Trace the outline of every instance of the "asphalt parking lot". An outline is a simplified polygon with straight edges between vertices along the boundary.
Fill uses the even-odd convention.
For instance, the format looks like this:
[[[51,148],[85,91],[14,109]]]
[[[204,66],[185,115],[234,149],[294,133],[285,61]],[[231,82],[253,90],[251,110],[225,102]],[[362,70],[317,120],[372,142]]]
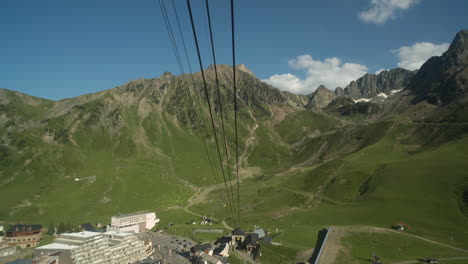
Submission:
[[[190,248],[196,244],[195,242],[187,238],[183,237],[168,235],[169,234],[152,233],[148,232],[140,235],[150,238],[153,244],[155,250],[153,255],[154,259],[161,259],[163,264],[169,264],[174,263],[181,264],[190,263],[188,258],[190,255]]]

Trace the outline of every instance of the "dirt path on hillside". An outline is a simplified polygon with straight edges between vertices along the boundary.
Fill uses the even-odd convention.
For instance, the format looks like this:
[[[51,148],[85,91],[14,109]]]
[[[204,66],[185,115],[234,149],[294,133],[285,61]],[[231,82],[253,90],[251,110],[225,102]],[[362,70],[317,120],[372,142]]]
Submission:
[[[117,166],[116,169],[116,175],[113,179],[111,183],[107,189],[103,192],[103,195],[101,200],[98,201],[103,204],[109,203],[113,200],[106,195],[113,189],[113,185],[117,180],[119,178],[120,166]]]
[[[253,152],[254,143],[256,138],[255,138],[254,134],[256,130],[259,126],[257,120],[253,115],[249,109],[248,111],[251,117],[254,121],[255,122],[254,126],[250,129],[249,134],[249,136],[245,142],[244,146],[244,150],[242,154],[240,155],[239,159],[239,163],[240,167],[247,167],[248,165],[248,155]],[[251,152],[249,150],[252,148]]]
[[[313,253],[315,249],[316,248],[312,248],[307,250],[299,252],[296,257],[296,259],[294,263],[309,263],[309,260],[313,254]]]
[[[225,228],[229,230],[233,230],[232,226],[231,228],[223,219],[222,223]]]
[[[333,227],[329,232],[327,240],[319,260],[319,264],[331,264],[335,263],[336,258],[339,252],[344,250],[345,249],[342,244],[342,238],[345,237],[348,232],[347,230]]]
[[[182,207],[182,208],[184,211],[190,214],[200,217],[204,217],[206,216],[193,212],[188,208],[195,204],[194,200],[200,193],[202,189],[200,188],[198,188],[198,189],[194,195],[190,197],[186,206]],[[216,218],[214,218],[212,217],[213,220],[220,221]],[[181,208],[181,207],[177,207],[173,209],[176,209]]]
[[[346,205],[343,202],[326,197],[322,195],[318,195],[314,193],[305,191],[292,189],[285,187],[278,187],[281,189],[308,197],[308,199],[305,203],[306,205],[310,204],[311,201],[316,198],[321,198],[319,199],[325,200],[333,204],[340,205]]]

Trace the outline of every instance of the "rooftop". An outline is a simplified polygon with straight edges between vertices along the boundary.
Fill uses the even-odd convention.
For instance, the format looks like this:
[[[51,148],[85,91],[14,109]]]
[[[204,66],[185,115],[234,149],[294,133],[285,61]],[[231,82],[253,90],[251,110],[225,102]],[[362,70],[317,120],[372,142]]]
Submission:
[[[260,238],[263,238],[266,234],[265,235],[265,230],[260,228],[258,229],[256,229],[252,232],[258,234],[259,239]]]
[[[114,217],[120,218],[123,217],[132,216],[145,214],[150,213],[155,213],[153,212],[144,211],[140,211],[138,212],[126,214],[120,214],[116,216],[111,216]]]
[[[209,263],[216,263],[220,262],[223,263],[227,263],[225,262],[221,262],[223,261],[222,260],[210,255],[206,254],[201,257],[203,261],[207,261]]]
[[[102,235],[102,233],[96,232],[86,231],[82,231],[84,232],[68,233],[64,233],[60,235],[63,236],[74,237],[81,238],[90,238],[95,236]]]
[[[207,243],[203,244],[198,244],[192,247],[191,249],[196,252],[199,251],[211,250],[213,248],[211,244]]]
[[[245,236],[247,235],[242,229],[238,228],[237,228],[232,231],[232,235],[241,236]]]
[[[120,232],[112,231],[108,231],[102,234],[107,235],[112,235],[125,236],[134,235],[134,233],[126,232]]]
[[[77,248],[79,248],[79,246],[73,245],[69,245],[58,243],[51,243],[53,244],[49,244],[36,248],[39,249],[45,249],[62,250],[69,250]]]
[[[11,226],[10,227],[7,231],[8,232],[15,232],[32,231],[41,231],[42,229],[42,225],[25,225],[20,224]]]

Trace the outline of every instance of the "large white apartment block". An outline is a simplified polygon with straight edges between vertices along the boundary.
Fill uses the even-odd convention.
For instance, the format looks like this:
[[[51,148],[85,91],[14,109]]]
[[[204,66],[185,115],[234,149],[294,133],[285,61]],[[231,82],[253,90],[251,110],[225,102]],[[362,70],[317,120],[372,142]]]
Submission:
[[[105,264],[109,263],[122,264],[132,263],[147,257],[146,250],[144,242],[135,235],[131,233],[126,233],[110,232],[102,233],[85,231],[77,233],[68,233],[62,234],[51,244],[36,248],[34,254],[35,260],[44,256],[59,252],[59,264]]]
[[[107,231],[126,232],[130,232],[139,233],[144,231],[149,230],[155,226],[159,221],[156,216],[155,212],[139,212],[135,213],[115,216],[112,216],[111,221],[111,225],[106,228]]]

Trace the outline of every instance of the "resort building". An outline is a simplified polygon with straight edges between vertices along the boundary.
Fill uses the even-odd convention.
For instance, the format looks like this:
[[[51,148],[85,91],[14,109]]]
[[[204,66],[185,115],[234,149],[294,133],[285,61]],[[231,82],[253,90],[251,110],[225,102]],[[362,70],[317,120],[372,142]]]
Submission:
[[[159,221],[156,216],[155,212],[139,212],[135,213],[115,216],[112,216],[111,221],[111,225],[106,228],[107,231],[124,232],[130,232],[139,233],[144,231],[149,230],[155,226]]]
[[[9,243],[18,246],[22,248],[36,247],[38,243],[42,238],[42,231],[43,229],[41,225],[13,225],[7,230],[5,240]]]
[[[36,248],[34,254],[34,259],[39,259],[44,256],[53,254],[59,252],[58,259],[60,264],[103,264],[107,263],[124,264],[135,262],[147,257],[147,249],[143,241],[135,235],[131,233],[124,233],[112,232],[101,233],[85,231],[77,233],[66,233],[62,234],[51,244]]]

